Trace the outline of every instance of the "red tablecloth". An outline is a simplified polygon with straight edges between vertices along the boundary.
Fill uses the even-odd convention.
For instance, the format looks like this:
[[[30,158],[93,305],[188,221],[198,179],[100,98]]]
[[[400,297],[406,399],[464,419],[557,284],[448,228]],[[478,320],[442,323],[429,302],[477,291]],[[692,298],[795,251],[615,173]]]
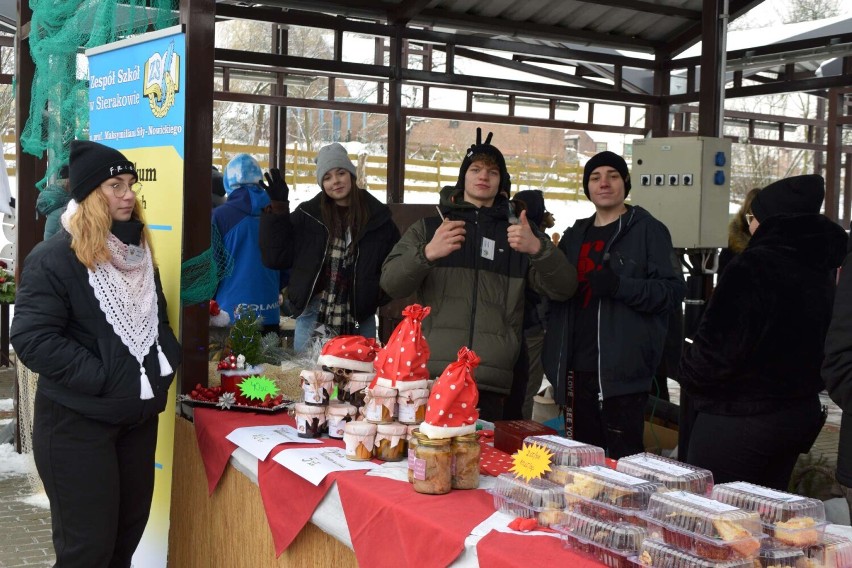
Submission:
[[[483,490],[458,490],[439,496],[417,494],[409,483],[380,477],[366,475],[360,478],[353,476],[342,476],[337,479],[339,493],[354,549],[359,565],[373,568],[392,567],[441,567],[449,565],[464,550],[464,542],[472,529],[494,513],[493,498]]]
[[[208,481],[208,493],[212,494],[219,482],[232,453],[238,448],[225,437],[237,428],[255,426],[277,425],[284,424],[295,425],[294,420],[285,413],[271,415],[203,408],[194,408],[194,422],[197,441],[202,457]]]
[[[310,483],[273,460],[277,453],[298,446],[298,444],[283,444],[273,449],[264,461],[258,461],[258,483],[277,556],[287,549],[304,526],[308,523],[316,508],[338,476],[353,475],[363,476],[363,472],[342,472],[329,475],[317,487]],[[217,485],[231,454],[238,447],[224,437],[237,428],[252,426],[285,424],[295,427],[295,420],[286,414],[267,415],[196,408],[194,417],[197,437],[208,478],[208,488],[211,495]],[[323,446],[343,447],[342,441],[326,438],[321,440]]]
[[[546,536],[533,536],[492,531],[482,538],[477,545],[477,554],[480,566],[491,568],[526,568],[538,566],[569,566],[573,568],[600,568],[603,564],[595,560],[583,556],[563,547],[560,539]]]

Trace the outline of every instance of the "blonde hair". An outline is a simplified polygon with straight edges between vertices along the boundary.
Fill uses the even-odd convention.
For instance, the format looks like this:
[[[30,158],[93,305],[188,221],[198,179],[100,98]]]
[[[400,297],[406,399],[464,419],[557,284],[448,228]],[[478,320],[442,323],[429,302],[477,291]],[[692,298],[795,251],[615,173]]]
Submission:
[[[70,233],[72,238],[71,245],[79,261],[89,269],[94,270],[97,264],[110,261],[111,256],[107,243],[107,238],[110,232],[113,221],[109,211],[109,203],[106,196],[98,188],[80,203],[76,213],[72,216],[69,222]],[[136,198],[131,218],[143,222],[142,241],[151,251],[152,255],[150,232],[144,222],[144,215],[140,201]]]

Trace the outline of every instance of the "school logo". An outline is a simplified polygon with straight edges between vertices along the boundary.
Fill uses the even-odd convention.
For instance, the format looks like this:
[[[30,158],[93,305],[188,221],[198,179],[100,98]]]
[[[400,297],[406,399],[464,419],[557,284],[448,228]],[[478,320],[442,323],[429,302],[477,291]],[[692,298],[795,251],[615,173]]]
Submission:
[[[174,103],[176,94],[180,88],[180,56],[174,53],[174,42],[171,42],[164,53],[154,53],[146,62],[144,68],[143,93],[149,100],[149,105],[154,116],[158,118],[165,117]]]

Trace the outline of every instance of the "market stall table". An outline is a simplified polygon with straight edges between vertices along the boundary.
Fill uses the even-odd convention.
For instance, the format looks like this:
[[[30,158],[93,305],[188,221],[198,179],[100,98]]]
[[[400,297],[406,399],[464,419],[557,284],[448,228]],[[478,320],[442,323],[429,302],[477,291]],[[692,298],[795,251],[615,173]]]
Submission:
[[[562,547],[557,538],[493,532],[481,537],[470,536],[472,529],[495,513],[492,498],[483,490],[455,491],[443,496],[419,495],[407,483],[357,472],[339,472],[331,475],[316,487],[271,459],[274,455],[294,445],[278,446],[262,463],[224,437],[239,427],[293,423],[293,419],[284,414],[268,415],[195,408],[195,425],[185,420],[177,420],[175,438],[175,472],[172,497],[172,527],[170,537],[170,563],[182,567],[349,566],[477,566],[477,553],[482,560],[500,558],[503,566],[530,565],[531,543],[537,545],[534,554],[561,555],[560,562],[583,567],[585,560]],[[340,447],[342,442],[323,438],[322,443]]]

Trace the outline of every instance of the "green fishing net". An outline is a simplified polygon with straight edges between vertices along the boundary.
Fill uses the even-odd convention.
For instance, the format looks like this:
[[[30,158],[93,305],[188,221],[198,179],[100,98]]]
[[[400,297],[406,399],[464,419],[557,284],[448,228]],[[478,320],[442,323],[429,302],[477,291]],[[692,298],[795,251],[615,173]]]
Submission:
[[[42,159],[47,152],[48,166],[45,178],[36,183],[40,192],[68,158],[69,144],[73,139],[88,139],[88,86],[84,50],[150,31],[166,28],[178,24],[177,0],[29,0],[32,15],[29,39],[32,59],[35,65],[28,120],[20,136],[22,151]]]
[[[231,275],[233,271],[233,258],[224,246],[222,237],[215,225],[211,223],[211,247],[199,255],[184,261],[181,266],[181,302],[186,305],[196,304],[208,301],[213,298],[221,280]]]

